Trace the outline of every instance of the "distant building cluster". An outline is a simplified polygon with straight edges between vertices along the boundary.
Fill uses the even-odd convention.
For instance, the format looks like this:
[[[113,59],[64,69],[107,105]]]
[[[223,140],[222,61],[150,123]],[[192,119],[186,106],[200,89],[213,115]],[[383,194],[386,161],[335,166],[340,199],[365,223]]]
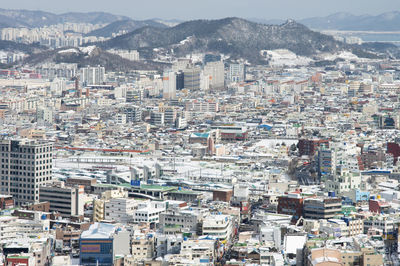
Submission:
[[[40,27],[42,28],[2,28],[0,31],[0,40],[12,41],[20,43],[36,43],[53,48],[68,47],[78,47],[84,44],[91,42],[103,41],[106,40],[102,37],[90,36],[86,36],[87,33],[105,26],[100,24],[69,23],[55,25]]]

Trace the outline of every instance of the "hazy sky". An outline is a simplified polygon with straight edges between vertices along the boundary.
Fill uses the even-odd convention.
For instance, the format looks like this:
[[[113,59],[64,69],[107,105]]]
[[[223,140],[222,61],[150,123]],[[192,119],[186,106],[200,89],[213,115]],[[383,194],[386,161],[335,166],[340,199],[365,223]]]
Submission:
[[[0,8],[41,10],[59,13],[74,11],[86,12],[91,11],[103,11],[127,16],[137,19],[157,18],[172,19],[218,18],[230,16],[236,16],[246,18],[281,19],[293,18],[296,19],[317,16],[323,16],[338,12],[348,12],[359,15],[362,14],[377,14],[390,11],[400,10],[400,0],[0,0]]]

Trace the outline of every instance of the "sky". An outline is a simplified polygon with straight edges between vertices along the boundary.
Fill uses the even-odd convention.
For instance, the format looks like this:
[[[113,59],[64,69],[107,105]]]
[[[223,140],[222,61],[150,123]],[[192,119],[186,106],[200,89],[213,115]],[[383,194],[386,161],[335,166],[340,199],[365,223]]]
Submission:
[[[100,11],[109,12],[114,14],[123,15],[136,19],[147,19],[154,18],[187,20],[191,19],[206,18],[219,18],[231,16],[246,18],[275,19],[298,19],[319,16],[324,16],[339,12],[348,12],[357,15],[369,14],[374,15],[386,12],[400,10],[400,0],[0,0],[0,8],[11,9],[22,9],[47,11],[55,13]]]

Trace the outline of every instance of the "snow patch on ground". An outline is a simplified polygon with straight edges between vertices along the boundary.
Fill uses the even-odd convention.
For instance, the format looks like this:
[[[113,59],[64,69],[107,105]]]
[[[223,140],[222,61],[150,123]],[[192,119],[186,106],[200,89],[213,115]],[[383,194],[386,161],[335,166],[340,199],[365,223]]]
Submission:
[[[62,50],[58,52],[59,54],[68,53],[73,53],[80,54],[78,53],[88,54],[90,56],[92,52],[96,49],[96,46],[89,46],[87,47],[72,48],[68,49]]]
[[[261,53],[269,62],[270,66],[288,66],[307,65],[314,60],[310,58],[296,55],[296,54],[286,49],[279,49],[275,50],[262,50]]]
[[[78,55],[79,51],[75,48],[70,48],[72,49],[69,49],[58,51],[58,54],[71,53],[77,53]]]
[[[92,52],[96,49],[96,46],[88,46],[86,47],[80,47],[79,49],[82,53],[87,54],[90,56]]]
[[[195,36],[188,36],[187,38],[179,42],[181,43],[178,44],[183,45],[191,41],[194,37]]]
[[[346,51],[341,51],[341,52],[334,54],[327,54],[329,53],[321,54],[319,57],[324,60],[334,61],[335,60],[339,58],[342,59],[347,60],[345,61],[358,60],[359,58],[359,57],[350,52]]]

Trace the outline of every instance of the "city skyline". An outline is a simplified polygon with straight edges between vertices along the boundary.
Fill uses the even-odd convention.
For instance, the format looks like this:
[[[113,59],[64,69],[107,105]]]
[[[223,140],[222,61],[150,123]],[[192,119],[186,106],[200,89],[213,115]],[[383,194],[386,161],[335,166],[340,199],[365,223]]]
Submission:
[[[123,15],[135,19],[150,19],[154,18],[186,20],[203,18],[208,19],[212,19],[232,16],[236,17],[266,19],[301,19],[313,17],[325,16],[340,12],[350,13],[356,15],[376,15],[396,10],[400,10],[400,2],[393,0],[384,0],[379,2],[358,0],[349,2],[342,0],[330,2],[315,0],[308,0],[299,2],[294,0],[276,1],[251,0],[247,2],[221,0],[217,2],[209,0],[200,2],[179,0],[163,1],[156,0],[144,1],[136,1],[116,0],[112,2],[103,1],[101,2],[73,0],[63,3],[47,0],[30,1],[26,0],[17,0],[12,2],[2,3],[2,8],[7,9],[16,9],[37,10],[54,13],[81,12],[107,12],[119,15]]]

